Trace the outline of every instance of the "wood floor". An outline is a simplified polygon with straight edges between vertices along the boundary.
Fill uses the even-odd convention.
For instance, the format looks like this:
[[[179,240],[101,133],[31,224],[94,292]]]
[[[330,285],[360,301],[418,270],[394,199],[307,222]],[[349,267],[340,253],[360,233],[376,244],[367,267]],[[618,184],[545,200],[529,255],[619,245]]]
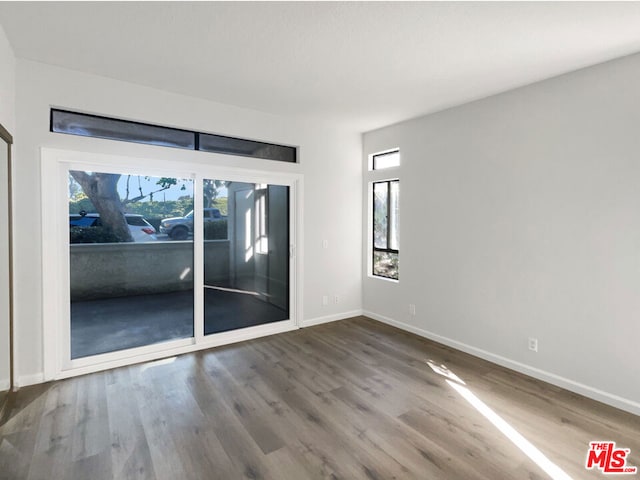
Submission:
[[[446,366],[466,383],[466,387],[573,479],[606,478],[599,472],[584,469],[589,440],[613,440],[632,451],[628,464],[640,466],[640,418],[562,390],[363,317],[359,317],[152,363],[128,367],[21,390],[10,405],[12,418],[0,429],[0,479],[75,479],[293,479],[539,479],[551,478],[424,362],[429,359]]]

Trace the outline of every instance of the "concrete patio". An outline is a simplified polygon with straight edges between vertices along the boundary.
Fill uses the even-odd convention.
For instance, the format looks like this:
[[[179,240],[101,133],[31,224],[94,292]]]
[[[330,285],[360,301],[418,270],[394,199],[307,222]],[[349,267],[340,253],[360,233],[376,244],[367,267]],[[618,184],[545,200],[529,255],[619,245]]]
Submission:
[[[193,291],[182,291],[169,293],[131,296],[71,302],[71,355],[72,359],[159,343],[193,336]],[[205,335],[289,319],[288,312],[248,294],[221,290],[205,289]]]

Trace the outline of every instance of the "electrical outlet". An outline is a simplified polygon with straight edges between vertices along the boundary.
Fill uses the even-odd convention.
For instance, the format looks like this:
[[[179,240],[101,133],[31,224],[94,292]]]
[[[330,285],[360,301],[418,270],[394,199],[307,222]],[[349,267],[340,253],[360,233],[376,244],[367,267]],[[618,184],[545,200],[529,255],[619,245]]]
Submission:
[[[409,314],[413,316],[417,315],[416,314],[416,308],[415,304],[409,304]]]
[[[325,294],[322,298],[322,304],[323,306],[327,306],[329,302],[328,301],[328,296],[326,295]]]
[[[323,239],[325,240],[322,240],[322,245],[323,249],[328,249],[329,245],[329,243],[327,239]]]
[[[528,340],[528,349],[534,352],[538,352],[538,340],[537,338],[529,337]]]
[[[335,304],[339,304],[340,302],[340,296],[336,294],[335,296],[334,294],[334,302]]]

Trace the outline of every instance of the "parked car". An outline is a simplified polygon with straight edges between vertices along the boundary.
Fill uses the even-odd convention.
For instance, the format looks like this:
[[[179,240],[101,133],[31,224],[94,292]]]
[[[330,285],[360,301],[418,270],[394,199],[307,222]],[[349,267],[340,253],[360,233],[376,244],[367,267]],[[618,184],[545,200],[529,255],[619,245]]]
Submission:
[[[188,238],[189,234],[193,234],[193,224],[194,212],[192,210],[183,217],[175,217],[164,219],[161,221],[159,229],[160,233],[167,234],[172,240],[184,240]],[[227,217],[222,215],[219,209],[215,208],[204,208],[203,211],[204,221],[219,221],[224,219]]]
[[[131,234],[135,242],[144,242],[155,241],[157,240],[155,228],[150,223],[146,221],[142,215],[132,214],[124,214]],[[102,226],[99,213],[88,213],[83,215],[79,214],[69,214],[69,220],[70,226],[87,227],[91,227]]]
[[[166,234],[173,240],[186,240],[190,234],[193,234],[193,224],[194,212],[192,210],[183,217],[173,217],[161,220],[159,229],[160,233]],[[217,221],[222,220],[227,217],[222,215],[219,209],[215,208],[203,208],[203,217],[205,222],[210,221]]]

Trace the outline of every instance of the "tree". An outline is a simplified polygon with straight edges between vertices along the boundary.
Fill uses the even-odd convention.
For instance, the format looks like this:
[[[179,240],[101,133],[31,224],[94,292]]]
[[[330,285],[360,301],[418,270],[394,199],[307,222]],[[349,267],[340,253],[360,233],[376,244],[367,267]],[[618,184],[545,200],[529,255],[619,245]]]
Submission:
[[[205,179],[203,183],[203,188],[204,208],[210,208],[214,205],[218,195],[218,188],[225,187],[227,182],[219,180],[215,180]]]
[[[97,172],[93,173],[89,173],[82,171],[70,171],[71,176],[77,181],[100,215],[102,225],[109,230],[122,242],[132,242],[134,241],[129,229],[124,212],[124,208],[117,190],[117,185],[121,175],[117,174],[101,173]]]
[[[140,183],[140,177],[138,174],[138,188],[140,195],[130,199],[129,200],[131,175],[128,175],[126,182],[126,194],[125,199],[122,200],[122,204],[126,205],[130,203],[134,203],[142,200],[148,196],[152,202],[153,200],[153,195],[160,192],[167,190],[173,186],[177,185],[177,178],[162,177],[155,183],[161,187],[161,188],[147,194],[144,193]],[[185,190],[185,185],[181,185],[181,190]],[[149,180],[149,176],[144,178]]]

